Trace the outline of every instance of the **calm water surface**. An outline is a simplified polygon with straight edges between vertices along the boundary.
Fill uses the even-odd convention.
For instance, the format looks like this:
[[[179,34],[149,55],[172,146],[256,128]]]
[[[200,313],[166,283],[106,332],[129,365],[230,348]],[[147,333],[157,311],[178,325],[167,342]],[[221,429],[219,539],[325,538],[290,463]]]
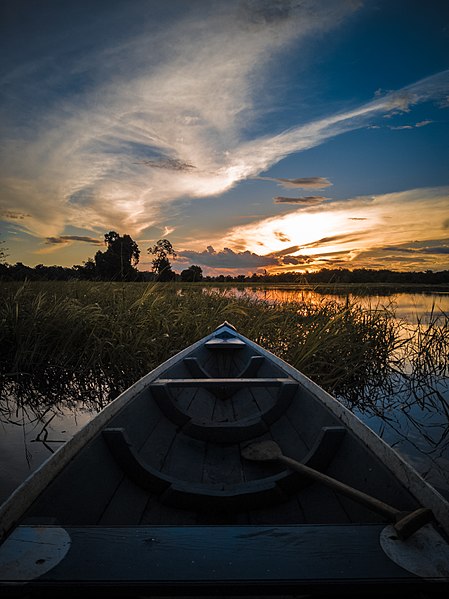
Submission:
[[[396,317],[415,324],[418,319],[425,322],[431,317],[442,313],[449,314],[449,292],[431,293],[397,293],[385,295],[357,295],[353,293],[341,294],[321,293],[314,291],[291,288],[250,287],[244,288],[230,287],[229,293],[236,296],[247,295],[270,302],[278,302],[301,301],[314,304],[319,304],[331,300],[342,304],[355,303],[367,309],[383,309],[394,310]]]
[[[410,401],[410,396],[404,391],[398,391],[395,395],[373,406],[359,406],[353,410],[362,420],[390,444],[432,484],[449,494],[449,379],[440,379],[434,382],[433,392],[428,398],[424,392],[422,402]],[[14,489],[62,444],[91,419],[97,412],[92,406],[88,409],[83,403],[74,401],[70,407],[42,413],[27,406],[21,407],[10,397],[5,405],[0,404],[0,502],[6,499]],[[387,296],[357,296],[349,294],[349,300],[370,309],[386,307],[395,311],[396,317],[413,324],[426,321],[442,312],[449,314],[449,294],[399,293]],[[347,301],[347,296],[316,293],[312,291],[300,291],[290,288],[248,288],[244,290],[231,288],[230,293],[238,295],[245,293],[271,302],[297,300],[318,303],[331,299],[343,303]]]

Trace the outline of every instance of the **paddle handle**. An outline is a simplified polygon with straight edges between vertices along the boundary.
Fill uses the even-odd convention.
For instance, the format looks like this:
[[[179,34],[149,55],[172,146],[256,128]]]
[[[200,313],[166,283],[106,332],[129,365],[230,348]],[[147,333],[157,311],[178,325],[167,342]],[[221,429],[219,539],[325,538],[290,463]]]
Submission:
[[[366,506],[372,510],[394,521],[403,514],[401,511],[367,494],[352,487],[325,474],[311,468],[287,456],[281,455],[278,460],[292,469],[319,482],[348,497]]]

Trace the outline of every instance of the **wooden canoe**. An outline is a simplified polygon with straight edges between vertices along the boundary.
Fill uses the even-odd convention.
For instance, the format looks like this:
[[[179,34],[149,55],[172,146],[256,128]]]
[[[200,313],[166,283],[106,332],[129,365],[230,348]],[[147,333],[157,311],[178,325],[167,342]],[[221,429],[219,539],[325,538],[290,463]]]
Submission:
[[[332,396],[288,364],[237,332],[232,325],[225,323],[142,378],[110,404],[28,478],[1,507],[0,588],[5,596],[74,594],[80,591],[171,596],[294,594],[386,593],[401,590],[447,593],[449,581],[449,503],[391,448]],[[275,446],[281,455],[269,461],[260,460],[258,449]]]

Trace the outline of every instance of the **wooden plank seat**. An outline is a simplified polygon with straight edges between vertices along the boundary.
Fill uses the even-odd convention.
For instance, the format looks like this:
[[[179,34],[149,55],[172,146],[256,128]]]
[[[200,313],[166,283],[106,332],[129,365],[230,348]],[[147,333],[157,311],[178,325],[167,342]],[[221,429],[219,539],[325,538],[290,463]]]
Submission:
[[[216,337],[209,340],[203,345],[208,349],[217,351],[230,350],[240,350],[246,347],[246,343],[240,339],[233,337],[228,337],[224,338],[220,337]]]
[[[239,378],[235,377],[227,378],[214,378],[177,378],[157,379],[150,385],[153,387],[159,386],[180,387],[200,387],[210,389],[225,387],[231,387],[235,389],[252,386],[275,387],[288,383],[295,383],[294,379],[290,378],[279,378],[274,377],[266,378]]]
[[[248,377],[229,377],[221,378],[208,376],[206,372],[204,378],[183,378],[157,379],[154,384],[166,385],[172,387],[197,388],[195,387],[206,389],[211,392],[217,397],[223,399],[230,398],[236,390],[241,388],[258,386],[269,387],[274,387],[282,385],[283,383],[293,381],[293,379],[287,378],[282,378],[270,377],[266,378]]]
[[[144,462],[134,447],[124,428],[108,428],[103,431],[102,435],[112,455],[127,477],[141,487],[159,496],[161,502],[178,508],[207,510],[216,509],[235,512],[266,507],[285,501],[292,495],[312,482],[309,478],[287,468],[277,474],[249,481],[231,484],[221,483],[201,483],[182,480],[166,474]],[[314,445],[301,463],[322,471],[326,470],[339,448],[346,430],[341,427],[323,427]]]
[[[159,379],[150,385],[153,397],[164,415],[172,422],[181,427],[182,432],[191,437],[202,440],[209,440],[221,443],[234,443],[256,437],[267,432],[271,424],[280,418],[289,406],[298,388],[298,384],[291,379],[269,379],[274,384],[279,386],[278,394],[273,405],[264,411],[260,411],[255,414],[238,420],[225,422],[209,420],[196,420],[178,406],[174,400],[169,390],[169,386],[177,386],[180,379]],[[241,386],[242,381],[254,381],[258,383],[265,379],[206,379],[208,383],[222,385],[222,381],[232,381],[237,387]],[[198,386],[198,378],[194,384]]]
[[[264,356],[251,356],[247,363],[236,377],[237,379],[255,377],[265,360]],[[198,379],[204,379],[213,378],[200,363],[197,357],[187,357],[182,360],[192,376]]]
[[[420,578],[394,563],[382,549],[379,539],[385,526],[381,524],[315,525],[300,525],[226,526],[141,526],[87,527],[79,526],[51,527],[18,527],[16,535],[25,552],[31,553],[35,562],[44,561],[49,552],[47,538],[53,539],[58,527],[70,543],[70,551],[61,551],[60,561],[43,574],[23,573],[18,562],[11,561],[11,569],[0,579],[20,582],[26,596],[35,591],[41,596],[64,596],[101,589],[135,595],[168,596],[242,596],[286,595],[329,596],[361,596],[378,597],[387,590],[403,596],[420,595],[425,578]],[[443,576],[433,580],[433,589],[442,593],[447,579]],[[57,544],[52,551],[59,551]]]

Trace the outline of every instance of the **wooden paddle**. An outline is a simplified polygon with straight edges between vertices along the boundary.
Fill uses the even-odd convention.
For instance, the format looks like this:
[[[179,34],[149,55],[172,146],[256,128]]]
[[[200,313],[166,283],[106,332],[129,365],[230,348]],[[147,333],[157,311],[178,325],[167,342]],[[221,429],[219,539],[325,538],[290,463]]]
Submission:
[[[394,522],[394,527],[399,537],[405,540],[425,524],[431,521],[433,517],[432,511],[427,508],[419,508],[411,512],[404,512],[393,507],[384,502],[297,461],[284,455],[278,444],[273,441],[266,441],[252,444],[243,449],[242,454],[245,459],[256,461],[277,461],[306,476],[331,488],[335,491],[349,497]]]

